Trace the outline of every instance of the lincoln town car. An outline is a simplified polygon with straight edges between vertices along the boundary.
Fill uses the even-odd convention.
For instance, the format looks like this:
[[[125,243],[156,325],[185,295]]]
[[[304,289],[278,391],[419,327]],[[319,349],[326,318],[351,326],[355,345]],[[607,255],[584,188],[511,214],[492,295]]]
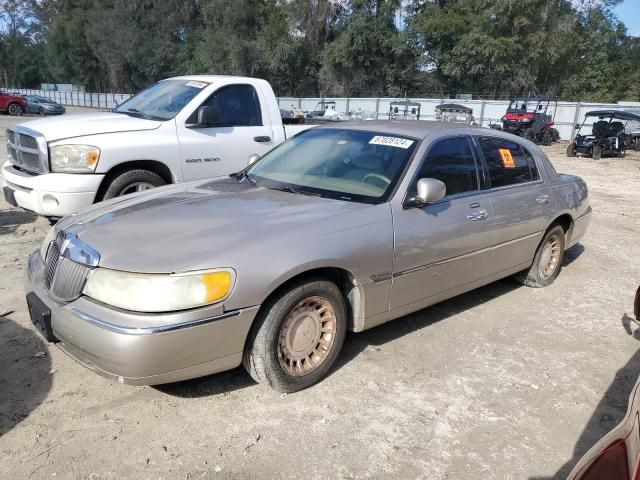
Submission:
[[[79,363],[106,377],[125,384],[159,384],[207,375],[243,365],[254,379],[282,392],[293,392],[310,386],[327,376],[338,357],[347,331],[363,331],[508,276],[529,287],[545,287],[553,283],[561,270],[563,253],[585,234],[591,215],[587,187],[579,177],[557,173],[545,154],[531,142],[503,132],[459,124],[419,121],[371,121],[334,123],[301,132],[233,175],[162,187],[105,201],[62,219],[52,229],[39,250],[29,256],[26,283],[27,300],[32,320],[42,334]]]

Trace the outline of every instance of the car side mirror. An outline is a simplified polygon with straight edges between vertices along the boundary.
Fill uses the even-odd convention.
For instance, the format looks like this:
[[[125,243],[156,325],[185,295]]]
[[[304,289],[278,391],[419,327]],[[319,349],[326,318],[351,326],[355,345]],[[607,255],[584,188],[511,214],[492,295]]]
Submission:
[[[407,200],[404,206],[408,208],[413,207],[420,207],[429,204],[435,203],[443,199],[446,194],[446,186],[442,181],[432,178],[420,178],[417,183],[417,192],[415,196]]]
[[[187,124],[186,126],[189,128],[206,128],[210,127],[221,126],[220,122],[220,118],[219,111],[213,107],[209,106],[202,106],[198,108],[196,116],[196,124]]]

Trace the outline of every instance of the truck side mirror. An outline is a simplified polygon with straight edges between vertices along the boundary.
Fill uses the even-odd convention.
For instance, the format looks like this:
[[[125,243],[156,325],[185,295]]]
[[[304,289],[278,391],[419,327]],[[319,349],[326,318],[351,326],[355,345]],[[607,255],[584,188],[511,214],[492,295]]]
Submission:
[[[205,127],[210,127],[215,126],[220,124],[220,116],[218,110],[210,106],[203,106],[198,108],[197,115],[197,124],[194,126],[202,128]]]
[[[416,195],[405,202],[405,208],[415,207],[419,207],[440,201],[446,194],[446,186],[442,181],[432,178],[420,178],[417,183],[417,191]]]

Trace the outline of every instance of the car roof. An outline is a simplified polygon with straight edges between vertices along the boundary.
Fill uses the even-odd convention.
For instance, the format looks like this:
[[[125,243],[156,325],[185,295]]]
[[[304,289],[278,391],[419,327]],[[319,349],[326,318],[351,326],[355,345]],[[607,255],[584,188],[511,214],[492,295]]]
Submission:
[[[484,134],[489,134],[507,138],[514,138],[514,136],[495,130],[482,127],[474,127],[466,124],[424,120],[366,120],[364,121],[346,121],[334,122],[318,125],[315,129],[325,128],[357,130],[362,131],[368,131],[385,134],[407,136],[419,139],[423,139],[430,135],[450,131],[453,133],[473,135]]]

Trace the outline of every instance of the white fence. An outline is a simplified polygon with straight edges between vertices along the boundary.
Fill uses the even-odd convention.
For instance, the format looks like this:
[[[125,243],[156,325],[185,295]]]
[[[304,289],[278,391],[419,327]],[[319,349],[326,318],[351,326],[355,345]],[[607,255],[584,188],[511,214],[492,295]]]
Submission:
[[[374,118],[385,119],[389,118],[390,103],[394,101],[401,101],[405,98],[305,98],[282,97],[278,98],[280,108],[288,110],[293,105],[304,111],[314,111],[319,101],[336,101],[336,111],[344,113],[359,111],[372,112]],[[552,102],[550,106],[550,112],[562,139],[568,140],[574,136],[576,123],[581,123],[587,111],[602,109],[632,109],[640,112],[640,103],[627,102],[623,105],[619,104],[560,102],[556,104]],[[491,123],[498,122],[505,112],[509,102],[505,100],[458,100],[427,98],[414,98],[410,100],[421,104],[420,120],[435,120],[435,107],[440,104],[453,102],[472,108],[476,122],[482,126],[487,126]],[[132,96],[131,94],[115,93],[101,93],[67,92],[22,89],[12,90],[27,95],[38,95],[50,98],[62,105],[108,109],[113,108]]]

